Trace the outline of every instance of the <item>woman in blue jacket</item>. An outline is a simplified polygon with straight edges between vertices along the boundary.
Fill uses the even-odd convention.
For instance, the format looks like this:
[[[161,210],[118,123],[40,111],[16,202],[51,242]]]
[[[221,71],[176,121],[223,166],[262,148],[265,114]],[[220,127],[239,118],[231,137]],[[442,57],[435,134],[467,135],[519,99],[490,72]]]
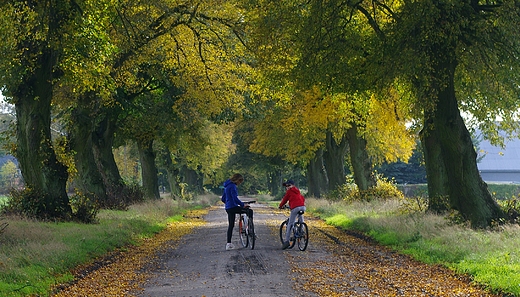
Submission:
[[[235,223],[236,214],[246,213],[251,220],[253,217],[253,211],[238,198],[238,191],[237,186],[241,184],[244,180],[243,176],[239,173],[235,174],[229,179],[224,182],[224,187],[223,194],[221,200],[225,205],[225,209],[228,215],[228,222],[227,239],[226,250],[231,250],[235,248],[231,241],[233,231]]]

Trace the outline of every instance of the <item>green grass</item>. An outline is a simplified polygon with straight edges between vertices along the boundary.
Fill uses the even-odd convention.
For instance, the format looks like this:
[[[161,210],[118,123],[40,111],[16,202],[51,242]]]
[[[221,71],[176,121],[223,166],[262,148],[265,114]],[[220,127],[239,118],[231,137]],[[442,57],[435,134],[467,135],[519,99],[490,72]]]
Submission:
[[[139,244],[140,239],[152,236],[161,230],[170,222],[180,221],[187,209],[199,208],[217,203],[219,197],[200,197],[188,203],[164,199],[157,202],[134,205],[127,211],[113,211],[103,210],[98,214],[99,224],[51,223],[44,223],[16,218],[2,218],[10,224],[0,236],[0,296],[12,297],[25,296],[48,296],[50,286],[72,279],[71,269],[117,248],[123,249],[130,244]],[[451,268],[458,272],[470,274],[475,280],[493,290],[506,292],[520,297],[520,226],[515,225],[506,226],[498,231],[472,230],[462,226],[450,224],[445,218],[414,210],[414,200],[408,200],[406,204],[401,200],[362,202],[347,204],[340,202],[331,203],[325,200],[307,199],[307,207],[308,211],[325,219],[329,224],[363,232],[383,244],[410,255],[423,262],[441,264]],[[279,201],[274,201],[269,197],[255,197],[259,201],[277,207]]]
[[[7,203],[8,197],[3,195],[0,195],[0,208]]]
[[[12,297],[25,296],[48,296],[50,287],[54,284],[61,283],[72,279],[71,269],[81,264],[87,263],[116,249],[122,249],[133,244],[139,244],[140,239],[150,237],[164,229],[167,223],[183,220],[182,215],[189,209],[204,207],[214,204],[218,197],[199,197],[193,201],[187,202],[164,199],[132,206],[128,211],[103,210],[98,214],[99,224],[55,223],[43,223],[25,219],[9,217],[2,218],[10,224],[0,235],[0,296]]]
[[[363,232],[379,242],[403,253],[408,254],[420,261],[432,264],[441,264],[458,272],[471,275],[475,281],[487,287],[492,291],[509,293],[514,296],[520,296],[520,225],[509,225],[502,227],[498,230],[475,230],[451,223],[443,217],[415,210],[419,207],[413,207],[414,200],[403,200],[360,202],[349,204],[342,202],[331,203],[323,200],[307,199],[307,209],[312,213],[326,220],[329,224],[344,228]]]

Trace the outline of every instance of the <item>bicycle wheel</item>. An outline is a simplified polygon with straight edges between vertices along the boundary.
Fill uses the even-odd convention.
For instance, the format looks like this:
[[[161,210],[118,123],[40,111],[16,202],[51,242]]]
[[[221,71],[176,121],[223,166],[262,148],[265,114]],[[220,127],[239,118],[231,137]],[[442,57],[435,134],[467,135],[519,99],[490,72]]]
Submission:
[[[256,238],[254,227],[254,224],[252,219],[248,219],[248,226],[247,233],[249,240],[250,248],[254,250]]]
[[[297,239],[296,239],[298,247],[300,251],[305,251],[308,245],[309,237],[308,231],[308,227],[306,223],[302,222],[303,223],[296,223],[294,227],[295,230],[297,230]]]
[[[286,219],[286,220],[282,222],[279,229],[280,231],[280,239],[282,244],[284,243],[285,239],[286,232],[287,228],[288,219]]]
[[[240,242],[243,247],[247,247],[249,243],[249,238],[247,235],[247,226],[244,220],[244,216],[240,215],[239,220],[239,236]]]
[[[280,238],[282,245],[285,241],[285,239],[287,228],[288,219],[285,220],[285,221],[281,223],[280,228]],[[290,237],[289,245],[290,244],[288,248],[290,248],[294,247],[295,244],[294,235]],[[292,230],[291,233],[293,233]]]

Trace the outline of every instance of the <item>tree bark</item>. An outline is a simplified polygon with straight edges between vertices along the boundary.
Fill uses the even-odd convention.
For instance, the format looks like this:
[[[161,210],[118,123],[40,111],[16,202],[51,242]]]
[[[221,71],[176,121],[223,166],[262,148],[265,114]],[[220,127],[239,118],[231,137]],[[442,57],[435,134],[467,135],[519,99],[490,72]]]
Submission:
[[[75,179],[75,183],[80,192],[87,194],[93,194],[96,198],[96,202],[100,203],[107,200],[106,189],[103,179],[98,169],[94,155],[92,139],[94,125],[90,108],[85,107],[83,104],[87,104],[91,101],[89,96],[85,96],[78,105],[72,112],[72,124],[69,131],[70,147],[74,152],[74,159],[77,171],[77,176]]]
[[[479,173],[476,160],[477,156],[469,133],[460,114],[457,103],[454,85],[454,76],[456,65],[455,54],[450,56],[448,52],[444,52],[436,57],[438,62],[437,67],[434,72],[437,76],[437,82],[444,82],[436,87],[433,94],[438,94],[434,110],[430,113],[425,111],[425,123],[432,123],[434,128],[424,135],[426,142],[425,151],[428,156],[427,173],[446,175],[439,178],[428,175],[428,180],[435,192],[431,194],[441,194],[447,192],[449,196],[449,203],[451,208],[456,210],[476,228],[487,227],[494,221],[505,217],[504,213],[493,199]],[[438,166],[434,162],[439,153],[443,164],[436,169],[431,166]],[[442,190],[446,183],[448,187],[446,191]]]
[[[144,194],[145,199],[160,199],[159,185],[158,180],[158,170],[155,163],[155,157],[156,155],[153,149],[153,140],[147,141],[137,141],[139,153],[141,165],[142,184],[143,188]]]
[[[345,162],[345,157],[348,147],[348,143],[346,137],[347,136],[343,136],[339,142],[335,140],[331,132],[327,132],[326,139],[326,149],[323,154],[325,166],[327,173],[329,190],[335,190],[346,183]]]
[[[323,149],[319,149],[316,153],[315,158],[310,161],[307,170],[308,196],[318,198],[320,198],[322,194],[326,194],[328,189],[328,179],[327,172],[325,168],[323,157]]]
[[[26,55],[35,55],[33,66],[29,67],[23,81],[16,88],[11,88],[16,112],[16,139],[17,145],[15,154],[19,162],[21,172],[27,188],[31,190],[33,194],[38,196],[39,201],[31,201],[31,205],[37,204],[36,209],[29,210],[34,216],[51,219],[53,218],[70,219],[72,212],[66,190],[66,184],[68,177],[67,168],[58,161],[52,143],[50,126],[51,120],[51,111],[53,70],[56,64],[56,52],[44,43],[44,45],[34,44],[26,51]]]
[[[97,124],[92,135],[93,151],[97,166],[105,185],[107,193],[107,201],[101,201],[101,207],[106,208],[114,208],[125,207],[127,203],[123,194],[125,187],[114,158],[113,151],[114,134],[116,129],[115,120],[110,118],[106,114],[104,119],[97,123]]]
[[[202,193],[203,188],[202,187],[202,180],[198,172],[184,165],[181,169],[181,177],[183,182],[188,185],[188,189],[186,189],[190,192],[198,193]]]
[[[181,190],[179,186],[179,176],[180,170],[175,166],[171,157],[171,153],[168,148],[164,148],[161,150],[160,159],[162,164],[166,170],[168,175],[168,180],[170,187],[170,195],[172,199],[181,198]]]
[[[281,192],[282,186],[283,181],[282,181],[280,172],[277,169],[276,171],[272,171],[267,173],[267,179],[268,189],[269,189],[272,196],[275,197]]]
[[[449,195],[449,188],[447,170],[444,164],[442,157],[440,142],[436,137],[436,133],[433,130],[433,121],[431,117],[429,120],[424,120],[424,126],[420,133],[421,143],[423,148],[425,163],[425,167],[428,181],[427,185],[429,197],[428,206],[428,211],[439,214],[443,213],[449,209],[449,203],[448,199]]]
[[[352,165],[354,180],[360,192],[366,191],[371,188],[376,186],[376,179],[373,173],[373,167],[367,151],[367,141],[358,135],[357,123],[352,122],[350,127],[346,133],[349,147],[350,159]]]

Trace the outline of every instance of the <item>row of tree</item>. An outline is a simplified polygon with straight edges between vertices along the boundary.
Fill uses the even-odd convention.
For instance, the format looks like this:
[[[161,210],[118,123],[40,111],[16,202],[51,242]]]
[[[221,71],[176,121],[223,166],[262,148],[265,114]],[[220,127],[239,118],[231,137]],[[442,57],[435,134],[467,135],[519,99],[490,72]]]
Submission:
[[[265,131],[281,128],[283,137],[292,137],[295,131],[304,131],[314,136],[303,147],[309,150],[309,174],[319,171],[311,168],[321,168],[321,149],[328,154],[335,154],[331,147],[338,148],[338,156],[345,142],[349,143],[350,158],[356,182],[360,190],[373,185],[370,176],[372,164],[382,159],[376,158],[395,151],[398,158],[408,157],[405,133],[399,133],[403,121],[413,124],[418,130],[424,156],[428,181],[429,209],[435,211],[456,210],[475,227],[482,227],[504,218],[504,214],[492,198],[477,169],[476,154],[469,131],[461,115],[461,110],[472,116],[472,123],[480,128],[488,138],[499,144],[498,129],[511,133],[518,130],[519,76],[520,49],[517,26],[520,19],[520,6],[517,1],[441,0],[397,1],[296,1],[262,4],[259,11],[255,11],[253,25],[260,42],[254,46],[263,50],[258,57],[264,80],[280,97],[275,108],[271,109],[265,129],[252,148],[266,153],[272,150],[272,143],[265,144]],[[299,133],[284,152],[294,155],[292,149],[301,141]],[[338,178],[330,162],[324,161],[328,172]],[[316,123],[309,129],[308,125],[313,119]],[[398,140],[396,144],[390,143],[395,136]]]
[[[18,161],[26,186],[28,200],[39,196],[36,216],[50,218],[70,218],[72,213],[66,188],[68,181],[73,178],[77,191],[91,195],[101,207],[118,207],[125,204],[129,191],[116,165],[113,149],[131,140],[138,145],[145,197],[158,198],[156,155],[162,155],[173,189],[178,188],[180,171],[184,171],[184,176],[211,172],[220,165],[231,150],[229,125],[216,125],[230,120],[242,102],[245,77],[248,71],[238,33],[242,15],[229,3],[222,3],[223,7],[215,9],[215,2],[188,4],[182,1],[155,1],[151,3],[139,1],[5,1],[1,3],[0,29],[3,39],[0,63],[3,92],[16,109],[16,133],[13,151]],[[212,141],[216,143],[211,154],[201,154]],[[206,165],[196,172],[200,164]]]
[[[193,188],[220,183],[228,174],[221,169],[225,162],[229,171],[249,169],[250,179],[265,179],[272,194],[278,189],[282,173],[290,163],[304,170],[310,195],[319,196],[345,183],[345,164],[349,164],[358,188],[363,192],[375,186],[374,165],[409,159],[419,134],[425,158],[431,211],[455,209],[475,227],[484,227],[505,216],[491,196],[477,170],[475,150],[460,111],[467,112],[491,140],[499,141],[495,119],[501,117],[501,129],[513,133],[517,128],[519,46],[518,25],[520,7],[516,1],[442,0],[399,1],[261,1],[186,1],[92,0],[33,0],[29,1],[7,0],[0,4],[0,31],[4,41],[1,45],[0,72],[2,90],[16,109],[16,134],[12,150],[19,161],[27,192],[24,196],[37,202],[37,217],[68,218],[73,214],[66,188],[71,179],[79,192],[91,194],[101,207],[119,207],[132,195],[121,177],[114,155],[114,149],[130,142],[137,145],[145,198],[159,198],[157,163],[165,168],[172,194],[179,194],[186,183]]]

